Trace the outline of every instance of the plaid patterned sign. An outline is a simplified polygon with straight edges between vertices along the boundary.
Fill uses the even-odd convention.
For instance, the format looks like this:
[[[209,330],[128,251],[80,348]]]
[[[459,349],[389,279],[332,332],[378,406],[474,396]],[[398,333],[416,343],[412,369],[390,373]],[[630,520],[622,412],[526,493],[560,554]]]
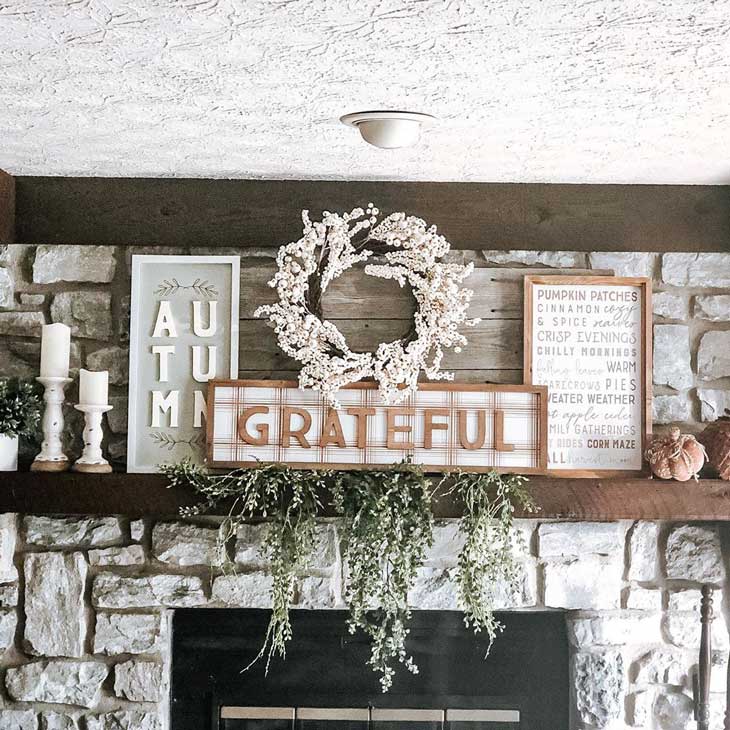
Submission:
[[[547,467],[547,389],[542,386],[516,386],[420,384],[417,394],[398,406],[383,406],[374,383],[358,383],[341,390],[338,396],[341,406],[337,411],[330,408],[316,391],[299,389],[295,381],[230,380],[209,382],[207,430],[208,465],[215,468],[249,466],[261,461],[285,463],[296,467],[365,468],[399,462],[408,456],[430,471],[464,470],[542,473]]]

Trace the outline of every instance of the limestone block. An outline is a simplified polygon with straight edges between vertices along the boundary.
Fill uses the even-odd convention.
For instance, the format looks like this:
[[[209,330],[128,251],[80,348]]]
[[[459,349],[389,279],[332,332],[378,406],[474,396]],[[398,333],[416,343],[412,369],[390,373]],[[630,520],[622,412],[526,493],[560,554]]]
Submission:
[[[538,526],[538,554],[540,558],[569,557],[579,557],[587,554],[614,555],[624,551],[624,538],[625,528],[619,523],[563,522],[561,523],[543,523]]]
[[[659,524],[652,522],[642,521],[636,523],[629,533],[629,567],[628,576],[630,580],[643,581],[653,581],[656,577],[657,571]]]
[[[219,530],[180,522],[160,522],[155,525],[152,531],[152,554],[159,561],[178,566],[205,565],[220,565],[222,556],[218,553],[217,544]]]
[[[694,302],[694,316],[703,319],[711,321],[730,321],[730,295],[709,295],[705,296],[696,296]]]
[[[691,698],[681,693],[665,692],[657,694],[654,704],[653,712],[656,726],[662,730],[685,730],[693,717],[693,703]]]
[[[465,538],[459,527],[459,520],[442,520],[434,523],[433,534],[434,539],[432,547],[428,550],[424,564],[428,566],[454,566],[464,545]]]
[[[0,584],[0,608],[8,608],[17,606],[18,602],[18,586],[17,582]]]
[[[235,551],[235,562],[250,568],[266,568],[271,563],[261,554],[261,547],[263,543],[268,526],[264,523],[257,524],[243,524],[239,526],[236,536]]]
[[[499,250],[485,250],[481,252],[483,257],[487,262],[500,265],[513,264],[520,264],[534,266],[542,266],[554,268],[577,268],[581,269],[586,267],[586,257],[585,253],[566,251],[544,251],[512,250],[505,251]]]
[[[71,715],[52,712],[43,712],[40,717],[40,730],[79,730],[78,718]]]
[[[693,382],[689,341],[689,330],[686,325],[670,324],[654,325],[653,381],[657,385],[668,385],[677,390],[689,388]]]
[[[183,607],[190,607],[202,605],[206,603],[202,580],[195,576],[165,575],[156,575],[141,577],[129,577],[108,573],[102,573],[95,578],[92,589],[92,605],[101,608],[122,609],[126,608]]]
[[[698,612],[681,612],[673,613],[669,612],[664,618],[663,623],[668,642],[676,646],[697,651],[700,645],[700,633],[701,629]],[[712,639],[714,649],[726,652],[730,646],[727,628],[723,620],[716,619],[713,623]]]
[[[159,702],[163,692],[163,669],[161,665],[155,662],[133,660],[116,665],[114,669],[114,692],[117,697],[131,701],[144,702]]]
[[[687,682],[689,671],[692,661],[676,649],[662,648],[649,651],[639,657],[633,666],[633,673],[636,685],[641,686],[653,684],[664,684],[682,686]]]
[[[145,525],[144,520],[140,519],[131,521],[130,525],[130,529],[131,539],[137,542],[141,542],[144,537],[145,531]]]
[[[52,553],[30,553],[25,556],[24,564],[25,584],[25,642],[30,653],[41,656],[81,657],[84,653],[84,643],[86,632],[86,621],[84,595],[88,565],[82,553]]]
[[[639,587],[633,587],[629,589],[626,600],[626,609],[646,611],[654,611],[659,612],[662,608],[662,598],[661,591],[657,590],[652,590]]]
[[[42,329],[42,325],[46,324],[46,320],[45,315],[41,312],[13,311],[0,312],[0,335],[4,335],[30,337],[41,337]]]
[[[697,368],[698,376],[704,380],[713,380],[730,376],[730,331],[709,331],[704,334],[701,339],[697,356]]]
[[[597,646],[623,646],[641,643],[662,643],[662,637],[660,619],[660,614],[632,613],[625,612],[621,614],[609,614],[605,616],[585,618],[568,618],[567,622],[569,638],[572,644],[579,649],[585,649]]]
[[[321,609],[330,608],[335,605],[335,597],[331,578],[319,576],[307,576],[297,581],[296,596],[296,605],[301,608],[314,609]]]
[[[2,611],[0,614],[0,654],[13,645],[17,624],[17,615],[15,611]]]
[[[21,305],[28,308],[41,308],[45,303],[46,298],[45,294],[41,294],[21,293],[19,296]]]
[[[594,252],[589,254],[590,268],[600,270],[612,270],[615,276],[624,277],[646,277],[652,279],[657,255],[653,253],[643,252]]]
[[[6,268],[0,268],[0,308],[12,308],[14,305],[14,281],[11,272]]]
[[[652,420],[654,424],[664,425],[689,421],[691,417],[689,401],[685,395],[659,395],[652,398]]]
[[[128,398],[125,396],[110,396],[109,401],[113,408],[105,414],[108,426],[112,433],[117,434],[126,434],[128,430]]]
[[[107,283],[113,280],[115,269],[114,248],[110,246],[74,245],[65,245],[53,244],[37,246],[33,268],[33,283],[48,284],[60,282],[84,282]]]
[[[642,690],[632,693],[628,696],[629,716],[629,724],[634,727],[643,728],[647,728],[651,717],[654,698],[654,690]]]
[[[127,711],[118,711],[99,715],[88,716],[86,719],[86,726],[87,730],[161,730],[162,726],[159,717],[156,713],[149,712]]]
[[[124,385],[128,383],[129,375],[129,349],[113,346],[99,349],[89,354],[86,359],[87,365],[91,370],[105,370],[109,372],[109,383],[113,385]]]
[[[712,527],[695,525],[679,525],[672,528],[668,536],[665,555],[667,578],[694,581],[700,583],[720,583],[724,578],[724,571],[719,534],[716,528]]]
[[[715,421],[722,416],[730,415],[730,391],[715,389],[704,389],[698,388],[697,391],[701,406],[701,420],[704,422],[710,422]]]
[[[686,320],[688,317],[688,303],[685,297],[668,292],[657,292],[653,294],[652,303],[653,314],[666,319],[681,320]]]
[[[7,690],[10,697],[16,701],[57,703],[91,707],[95,705],[98,699],[102,684],[108,675],[108,668],[102,663],[90,661],[86,662],[80,661],[52,660],[47,662],[42,661],[7,669],[5,680]]]
[[[269,574],[259,571],[248,573],[241,573],[234,575],[227,575],[218,577],[214,580],[212,588],[212,600],[232,606],[251,608],[271,608],[271,600],[272,579]]]
[[[61,322],[70,326],[73,337],[101,340],[109,340],[112,334],[111,295],[107,292],[91,291],[75,291],[56,294],[51,304],[51,318],[53,322]]]
[[[707,287],[730,288],[730,254],[718,253],[702,253],[698,254],[684,253],[667,253],[662,256],[662,279],[664,283],[676,286]]]
[[[124,654],[142,654],[151,653],[157,650],[161,633],[160,616],[156,614],[137,614],[97,613],[94,641],[94,653],[111,655]]]
[[[593,610],[605,610],[619,608],[623,573],[623,560],[618,557],[585,556],[587,557],[563,562],[549,562],[544,565],[544,578],[545,606],[555,608]]]
[[[89,551],[89,561],[91,565],[98,566],[119,566],[142,565],[145,561],[144,548],[140,545],[132,545],[124,547],[113,547]]]
[[[0,709],[0,727],[4,730],[37,730],[38,726],[36,713],[32,710],[6,710]]]
[[[122,541],[122,533],[118,520],[113,517],[59,518],[40,516],[25,516],[24,521],[26,540],[29,544],[37,546],[58,548],[77,547],[86,548],[111,546]]]
[[[615,650],[598,653],[589,653],[579,652],[574,655],[572,663],[576,708],[578,716],[582,722],[602,728],[620,716],[623,709],[624,679],[624,666],[622,654]]]
[[[17,519],[15,514],[5,513],[0,516],[0,583],[6,584],[17,581],[18,575],[14,563],[17,538]]]
[[[418,568],[417,579],[408,595],[408,603],[411,607],[423,610],[455,610],[459,608],[458,603],[456,577],[455,569],[427,567]]]

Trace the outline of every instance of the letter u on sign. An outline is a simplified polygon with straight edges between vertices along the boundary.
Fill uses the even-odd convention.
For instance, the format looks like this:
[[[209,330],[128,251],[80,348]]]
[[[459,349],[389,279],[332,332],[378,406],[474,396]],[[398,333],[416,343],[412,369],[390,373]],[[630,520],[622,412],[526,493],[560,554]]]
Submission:
[[[215,380],[209,383],[207,430],[208,465],[214,468],[248,467],[263,461],[285,463],[295,467],[356,469],[392,464],[408,457],[429,471],[465,470],[470,471],[517,471],[521,473],[543,473],[547,465],[547,389],[542,386],[513,386],[420,384],[417,394],[399,406],[382,405],[375,383],[358,383],[340,391],[341,409],[332,409],[315,390],[300,390],[294,381]]]

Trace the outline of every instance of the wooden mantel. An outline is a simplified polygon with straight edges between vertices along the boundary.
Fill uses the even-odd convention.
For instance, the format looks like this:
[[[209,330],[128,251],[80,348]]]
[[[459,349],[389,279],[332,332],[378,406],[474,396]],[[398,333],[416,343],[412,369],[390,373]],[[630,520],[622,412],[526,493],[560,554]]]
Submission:
[[[0,169],[0,244],[6,244],[14,242],[15,228],[15,179],[5,172]]]
[[[579,521],[607,521],[625,519],[684,521],[730,521],[730,482],[708,479],[686,483],[645,479],[564,479],[532,477],[528,486],[541,510],[535,514],[517,514],[522,517]],[[132,517],[168,517],[177,515],[181,507],[196,504],[196,496],[190,489],[168,488],[166,479],[159,475],[130,474],[90,475],[70,473],[54,474],[16,472],[0,474],[0,513],[15,512],[30,514],[67,514],[71,515],[120,514]],[[443,498],[434,502],[434,514],[439,518],[459,517],[462,509],[454,501]],[[217,514],[226,514],[222,508]]]

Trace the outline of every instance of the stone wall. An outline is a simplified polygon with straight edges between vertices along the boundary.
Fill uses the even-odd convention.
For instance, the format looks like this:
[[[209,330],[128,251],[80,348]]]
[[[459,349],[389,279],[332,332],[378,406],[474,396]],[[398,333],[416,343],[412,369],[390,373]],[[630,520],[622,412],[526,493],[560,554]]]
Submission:
[[[0,708],[0,726],[5,730],[151,730],[165,727],[169,646],[168,619],[176,607],[267,607],[270,578],[258,553],[263,527],[245,525],[230,548],[238,574],[222,574],[216,553],[217,524],[205,523],[130,521],[111,516],[80,519],[6,515],[0,518]],[[714,601],[720,615],[727,574],[719,529],[711,525],[671,525],[648,522],[592,523],[559,523],[522,521],[521,573],[518,590],[501,592],[501,609],[565,609],[571,646],[574,728],[659,728],[669,730],[691,728],[691,674],[697,663],[699,587],[705,581],[719,587]],[[409,601],[420,609],[458,609],[454,582],[456,559],[461,542],[456,521],[443,521],[436,526],[436,540]],[[318,547],[310,570],[297,581],[296,602],[301,608],[342,608],[342,572],[336,522],[320,522]],[[722,616],[714,622],[713,728],[722,728],[728,635]]]
[[[462,382],[522,382],[521,321],[521,277],[526,270],[560,273],[610,273],[653,277],[654,285],[654,423],[660,425],[678,421],[694,432],[730,408],[730,254],[577,253],[573,252],[497,251],[454,251],[454,259],[473,261],[479,269],[472,281],[484,322],[469,333],[470,343],[462,355],[448,363]],[[109,369],[114,409],[106,415],[109,434],[106,445],[111,460],[123,465],[126,454],[126,403],[131,253],[242,254],[240,360],[241,376],[294,376],[295,364],[280,354],[272,331],[251,315],[256,305],[272,294],[266,283],[274,269],[275,249],[223,249],[50,245],[4,245],[0,249],[0,375],[34,376],[38,370],[41,323],[61,321],[73,327],[72,368]],[[383,319],[381,289],[372,304],[379,310],[372,315],[341,310],[343,318],[362,317],[369,326],[349,326],[353,346],[373,347],[373,343],[403,333],[408,315],[403,295],[392,297],[388,319]],[[69,407],[67,411],[67,436],[74,454],[79,451],[83,416]],[[346,293],[354,281],[362,300],[370,277],[343,279]],[[335,295],[328,316],[335,319],[349,297]],[[68,401],[75,402],[75,383],[68,390]]]
[[[12,729],[149,730],[165,726],[169,612],[177,606],[266,606],[269,577],[257,551],[261,528],[246,527],[232,546],[241,573],[228,577],[215,567],[215,526],[176,522],[132,522],[116,517],[77,519],[4,515],[0,529],[0,649],[0,727]],[[728,641],[723,615],[727,537],[718,525],[676,525],[649,523],[572,524],[521,522],[527,546],[519,592],[503,596],[504,607],[565,609],[572,646],[574,727],[656,727],[664,730],[691,727],[690,672],[697,659],[699,586],[707,580],[720,588],[715,601],[721,616],[715,623],[716,667],[713,683],[713,726],[720,728]],[[586,254],[571,252],[470,251],[453,253],[480,266],[479,288],[495,282],[486,324],[472,336],[473,365],[457,366],[457,380],[521,382],[521,274],[534,268],[557,273],[594,271],[652,276],[655,284],[655,424],[678,421],[696,431],[730,406],[730,254]],[[107,449],[112,460],[124,464],[131,248],[11,245],[0,248],[0,374],[32,377],[38,371],[40,323],[62,320],[73,328],[72,368],[109,369],[114,409],[107,416]],[[287,375],[293,367],[277,354],[273,334],[249,315],[273,267],[273,250],[226,251],[217,253],[242,253],[242,375]],[[417,608],[455,608],[454,567],[459,543],[454,522],[438,527],[436,545],[411,597]],[[323,522],[316,566],[298,582],[297,599],[302,607],[341,607],[341,569],[335,526]],[[81,427],[77,411],[67,410],[67,441],[77,454]],[[135,252],[216,253],[211,250],[134,248]]]

